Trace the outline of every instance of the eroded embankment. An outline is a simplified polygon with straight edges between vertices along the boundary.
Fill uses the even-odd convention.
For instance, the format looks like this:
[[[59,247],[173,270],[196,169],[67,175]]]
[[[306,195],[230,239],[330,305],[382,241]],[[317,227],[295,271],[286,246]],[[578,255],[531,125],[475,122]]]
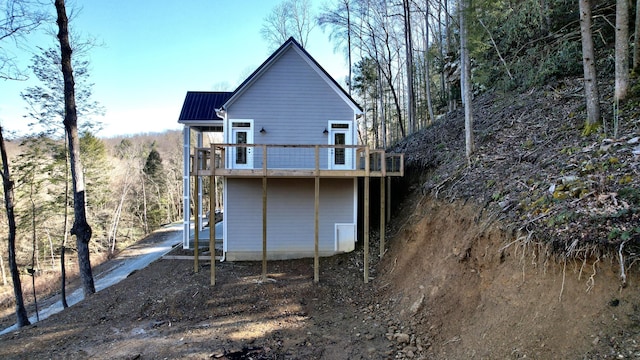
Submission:
[[[426,196],[414,203],[405,203],[399,213],[407,216],[397,220],[389,250],[380,265],[379,285],[382,299],[387,299],[389,308],[397,313],[416,335],[423,337],[422,344],[432,344],[426,352],[437,358],[543,358],[575,358],[625,355],[638,352],[637,319],[633,311],[640,298],[638,287],[639,277],[635,268],[627,269],[627,287],[621,288],[619,264],[615,255],[592,255],[585,259],[565,259],[549,252],[546,246],[532,242],[527,233],[503,228],[494,216],[481,215],[480,209],[459,202],[449,203]]]

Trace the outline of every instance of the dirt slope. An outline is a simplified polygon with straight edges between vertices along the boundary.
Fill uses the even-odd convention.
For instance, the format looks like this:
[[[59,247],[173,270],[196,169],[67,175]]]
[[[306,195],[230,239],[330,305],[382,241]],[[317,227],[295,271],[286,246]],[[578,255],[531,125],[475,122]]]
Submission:
[[[556,262],[541,244],[510,243],[512,238],[497,222],[481,217],[473,206],[416,197],[416,201],[404,203],[403,216],[398,218],[399,228],[383,261],[374,266],[372,283],[362,284],[362,251],[321,260],[321,284],[313,284],[312,260],[269,262],[269,281],[260,283],[260,263],[224,263],[217,266],[218,285],[209,287],[209,265],[204,263],[196,274],[190,261],[161,260],[75,306],[40,323],[0,337],[0,359],[55,358],[151,359],[160,358],[283,359],[500,358],[616,358],[640,354],[636,307],[639,302],[637,272],[631,270],[627,287],[621,290],[615,261],[605,257],[596,262]]]
[[[403,322],[430,341],[429,358],[489,358],[493,359],[516,358],[557,359],[601,358],[634,355],[640,355],[636,307],[640,298],[637,272],[633,271],[625,290],[620,287],[617,260],[605,256],[585,261],[556,261],[545,244],[514,242],[514,237],[490,219],[479,218],[477,208],[459,203],[450,204],[424,198],[394,239],[395,243],[380,270],[383,275],[379,280],[380,298],[387,299],[386,307],[393,313],[398,313]]]

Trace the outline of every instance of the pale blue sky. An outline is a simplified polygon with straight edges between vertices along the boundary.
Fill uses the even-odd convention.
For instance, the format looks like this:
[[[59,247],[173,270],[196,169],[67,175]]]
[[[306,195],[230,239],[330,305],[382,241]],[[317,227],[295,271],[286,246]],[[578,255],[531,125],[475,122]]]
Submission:
[[[261,38],[260,31],[265,16],[282,0],[198,0],[176,1],[110,0],[106,1],[77,1],[82,10],[71,24],[71,29],[96,38],[105,45],[91,50],[91,80],[94,84],[94,99],[106,107],[106,115],[100,119],[104,124],[104,130],[98,135],[102,136],[161,131],[167,129],[180,129],[177,120],[186,91],[232,90],[270,55],[268,44]],[[0,81],[0,123],[8,131],[24,131],[28,120],[23,118],[26,104],[18,95],[28,86],[34,86],[34,82]],[[315,27],[306,50],[342,85],[348,71],[344,55],[333,51],[334,46],[328,42],[328,34]],[[37,44],[48,47],[54,45],[52,38],[39,36],[31,38],[30,49]],[[16,52],[22,67],[29,65],[31,54],[27,52]],[[312,1],[315,11],[320,6],[321,0]]]

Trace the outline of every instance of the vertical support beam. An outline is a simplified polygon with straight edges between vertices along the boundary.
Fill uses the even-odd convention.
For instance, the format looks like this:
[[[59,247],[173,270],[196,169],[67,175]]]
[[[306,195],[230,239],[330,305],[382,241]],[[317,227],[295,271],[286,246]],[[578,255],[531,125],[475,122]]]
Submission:
[[[209,225],[209,232],[210,234],[209,239],[209,243],[210,259],[211,267],[210,282],[211,286],[215,285],[215,253],[216,223],[216,219],[215,215],[216,211],[216,207],[215,203],[217,190],[215,178],[215,155],[214,148],[212,145],[211,152],[211,169],[209,199],[210,206]]]
[[[196,219],[194,230],[194,271],[196,274],[199,270],[199,234],[200,232],[198,224],[198,216]],[[194,183],[195,189],[195,193],[198,194],[200,193],[200,186],[201,182],[200,181],[199,176],[196,175]],[[200,203],[201,197],[196,195],[195,204],[195,209],[199,209],[201,205]]]
[[[386,221],[389,222],[391,221],[391,181],[389,178],[389,181],[386,181]]]
[[[263,190],[263,200],[262,213],[263,221],[262,225],[263,230],[262,251],[262,281],[267,281],[267,150],[266,145],[262,145],[263,158]]]
[[[369,147],[366,147],[365,152],[365,166],[364,189],[364,216],[364,220],[363,224],[364,230],[364,274],[364,283],[369,283],[369,211],[369,205],[370,169],[370,151]]]
[[[189,245],[190,235],[190,218],[191,214],[190,207],[190,185],[191,181],[190,174],[191,154],[190,149],[190,133],[191,131],[189,126],[184,126],[183,131],[183,248],[187,249]]]
[[[320,198],[319,195],[320,189],[319,166],[319,145],[315,145],[315,150],[315,198],[314,207],[315,205],[314,214],[314,282],[317,283],[319,282],[319,202]]]
[[[380,258],[382,258],[384,254],[385,250],[385,235],[386,205],[385,207],[386,191],[386,179],[384,175],[380,179],[380,231],[379,229],[380,237]]]
[[[203,228],[203,187],[203,180],[200,176],[196,176],[196,180],[198,183],[196,194],[198,198],[197,207],[196,205],[197,212],[197,216],[195,226],[195,231],[201,231]],[[205,158],[203,153],[199,154],[196,152],[197,169],[204,169]],[[196,144],[198,148],[203,148],[203,134],[200,130],[197,134]]]
[[[381,173],[380,182],[380,228],[379,233],[380,239],[380,258],[382,258],[384,254],[385,250],[385,238],[386,202],[386,196],[385,192],[386,188],[386,154],[384,150],[380,154],[380,169]]]

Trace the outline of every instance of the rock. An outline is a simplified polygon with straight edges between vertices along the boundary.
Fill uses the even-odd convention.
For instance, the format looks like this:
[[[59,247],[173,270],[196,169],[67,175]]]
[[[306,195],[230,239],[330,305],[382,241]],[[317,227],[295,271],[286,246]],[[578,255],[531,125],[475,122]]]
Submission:
[[[398,333],[394,335],[394,336],[397,342],[401,344],[409,343],[410,341],[410,335],[405,333]]]
[[[407,347],[403,348],[403,352],[405,352],[405,353],[410,351],[415,353],[418,349],[417,347],[413,346],[405,346]]]
[[[422,305],[425,297],[424,294],[421,294],[420,298],[418,299],[411,305],[410,309],[411,313],[415,314],[418,312]]]

